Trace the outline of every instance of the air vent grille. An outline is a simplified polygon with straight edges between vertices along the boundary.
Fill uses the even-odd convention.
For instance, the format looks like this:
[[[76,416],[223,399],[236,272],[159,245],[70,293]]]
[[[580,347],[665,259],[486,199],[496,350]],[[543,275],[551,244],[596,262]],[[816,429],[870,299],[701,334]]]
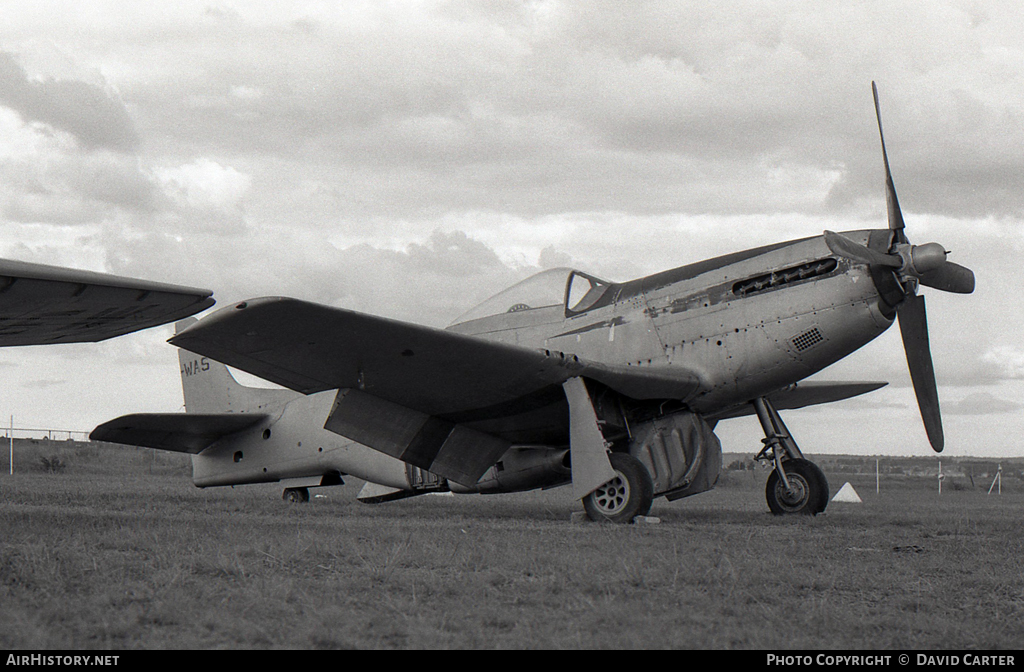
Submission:
[[[807,350],[824,341],[824,338],[817,326],[796,336],[791,342],[798,352],[802,352]]]

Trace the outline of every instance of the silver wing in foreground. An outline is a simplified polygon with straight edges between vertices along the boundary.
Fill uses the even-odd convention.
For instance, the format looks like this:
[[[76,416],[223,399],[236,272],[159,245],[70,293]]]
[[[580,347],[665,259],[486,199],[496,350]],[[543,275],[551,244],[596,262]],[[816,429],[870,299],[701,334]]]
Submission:
[[[206,309],[214,304],[212,291],[60,267],[0,259],[0,346],[35,345],[100,341],[174,321]]]

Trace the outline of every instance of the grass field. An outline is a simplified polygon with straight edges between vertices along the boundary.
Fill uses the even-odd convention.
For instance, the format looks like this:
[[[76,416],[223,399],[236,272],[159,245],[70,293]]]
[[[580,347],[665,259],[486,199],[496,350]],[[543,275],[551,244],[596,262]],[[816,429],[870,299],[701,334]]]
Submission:
[[[822,517],[777,518],[768,514],[763,495],[764,472],[731,472],[715,491],[671,504],[659,499],[651,512],[661,524],[622,526],[569,521],[580,508],[566,488],[520,495],[423,497],[370,507],[353,500],[361,484],[354,481],[304,505],[286,505],[277,484],[198,490],[180,456],[125,449],[97,448],[65,454],[61,474],[32,469],[32,455],[17,474],[0,476],[0,649],[246,648],[500,648],[973,649],[1024,647],[1024,549],[1020,521],[1024,498],[1019,482],[1005,483],[1001,497],[980,488],[936,493],[935,478],[887,477],[876,496],[873,477],[828,474],[833,492],[849,479],[865,501],[861,504],[832,504]]]

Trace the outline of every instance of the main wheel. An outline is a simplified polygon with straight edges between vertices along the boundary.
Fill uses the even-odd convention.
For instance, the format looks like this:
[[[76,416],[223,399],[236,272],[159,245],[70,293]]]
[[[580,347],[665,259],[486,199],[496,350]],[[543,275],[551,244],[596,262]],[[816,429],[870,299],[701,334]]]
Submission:
[[[309,501],[309,493],[307,488],[286,488],[283,493],[282,498],[289,503],[300,503]]]
[[[616,476],[604,484],[583,499],[584,507],[589,518],[595,521],[608,521],[618,523],[631,523],[636,516],[646,515],[650,510],[653,500],[653,483],[649,473],[640,461],[627,453],[614,452],[609,454],[611,464]]]
[[[776,468],[769,476],[766,486],[766,499],[772,513],[776,515],[791,514],[815,515],[824,511],[828,503],[829,487],[823,472],[814,464],[804,459],[790,459],[782,463],[790,486],[788,491]]]

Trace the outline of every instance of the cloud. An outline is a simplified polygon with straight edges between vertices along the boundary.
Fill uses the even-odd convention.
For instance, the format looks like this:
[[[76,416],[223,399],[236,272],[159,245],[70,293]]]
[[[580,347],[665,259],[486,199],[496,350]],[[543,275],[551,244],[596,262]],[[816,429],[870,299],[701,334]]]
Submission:
[[[885,200],[870,81],[878,80],[890,161],[912,242],[939,241],[978,276],[978,290],[967,298],[926,290],[933,357],[943,400],[966,393],[956,388],[1022,378],[1024,313],[1017,308],[1024,229],[1018,175],[1024,175],[1023,16],[1010,5],[967,6],[956,2],[826,5],[800,0],[784,4],[738,3],[722,8],[669,2],[627,8],[615,2],[261,3],[227,6],[187,0],[170,13],[141,3],[87,1],[80,12],[43,0],[3,8],[6,53],[0,56],[0,203],[6,251],[26,258],[212,288],[221,304],[261,295],[287,295],[438,326],[537,269],[568,264],[616,282],[767,243],[840,230],[885,226]],[[836,378],[891,380],[891,397],[917,422],[898,326],[839,365]]]
[[[558,251],[551,245],[542,248],[539,258],[539,265],[545,269],[561,267],[568,267],[572,265],[572,256]]]
[[[33,389],[42,389],[57,388],[66,385],[68,379],[34,379],[30,380],[22,381],[21,385],[26,388]]]
[[[251,185],[250,177],[229,166],[223,166],[212,160],[205,158],[199,158],[188,164],[173,168],[156,168],[153,172],[168,194],[190,207],[203,208],[227,208],[236,207]]]
[[[980,360],[985,370],[982,372],[995,379],[1004,380],[1008,379],[1017,380],[1024,379],[1024,349],[1017,345],[1001,345],[992,348],[981,355]]]
[[[21,223],[45,223],[59,225],[95,223],[110,218],[118,212],[135,212],[150,215],[160,207],[161,195],[153,180],[140,166],[136,158],[128,155],[106,151],[76,152],[44,138],[37,138],[32,147],[0,159],[0,203],[5,220]],[[27,129],[18,129],[24,136]]]
[[[117,251],[107,259],[110,272],[160,281],[173,281],[212,288],[220,306],[259,296],[288,296],[433,326],[442,327],[473,306],[540,268],[535,266],[513,267],[501,261],[492,249],[460,232],[435,232],[424,242],[407,245],[403,250],[386,249],[365,243],[345,248],[336,247],[315,233],[293,229],[266,231],[253,227],[227,235],[202,231],[180,235],[152,229],[140,231],[127,222],[120,227],[105,227],[95,245]]]
[[[729,13],[669,3],[626,12],[613,4],[526,3],[512,8],[459,3],[362,6],[336,12],[325,7],[236,9],[228,21],[218,12],[177,23],[166,20],[121,48],[118,85],[149,141],[197,148],[207,157],[254,153],[311,169],[336,186],[350,215],[434,216],[445,211],[495,208],[524,216],[616,209],[633,213],[877,213],[882,211],[881,163],[869,86],[872,77],[879,79],[893,170],[904,206],[912,211],[960,214],[1021,213],[1013,178],[1024,166],[1024,158],[1011,150],[1024,142],[1022,93],[1013,72],[1019,53],[1011,36],[1014,22],[993,9],[987,18],[953,6],[900,4],[890,18],[868,5],[839,9],[798,2],[780,10],[740,4]],[[166,57],[172,53],[203,67],[178,68]],[[253,60],[253,48],[275,57]]]
[[[1024,404],[999,398],[989,392],[981,392],[971,394],[955,403],[947,405],[942,409],[943,413],[949,415],[983,415],[1017,413],[1024,408]]]
[[[48,79],[41,81],[30,80],[25,71],[10,52],[0,52],[0,103],[19,113],[26,121],[42,123],[73,135],[86,148],[103,148],[123,152],[132,152],[138,147],[140,140],[124,104],[99,87],[84,82]]]

